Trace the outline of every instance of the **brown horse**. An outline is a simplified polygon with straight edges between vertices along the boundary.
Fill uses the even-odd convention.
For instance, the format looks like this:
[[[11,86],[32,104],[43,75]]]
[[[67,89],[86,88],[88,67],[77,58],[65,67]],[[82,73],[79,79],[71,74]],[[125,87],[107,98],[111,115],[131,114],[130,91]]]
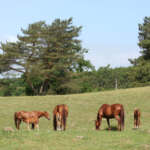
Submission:
[[[97,121],[96,119],[95,124],[96,130],[99,130],[100,128],[101,123],[102,119],[102,118],[106,118],[107,119],[107,123],[110,131],[110,124],[109,119],[116,118],[117,121],[118,119],[118,130],[120,130],[120,131],[124,129],[124,110],[123,105],[119,104],[114,104],[110,105],[106,104],[103,104],[99,109],[97,115]]]
[[[141,116],[140,111],[139,109],[135,109],[134,112],[134,128],[139,128],[140,124],[140,114]]]
[[[68,116],[68,106],[64,104],[60,104],[62,105],[58,105],[54,108],[53,113],[53,126],[55,131],[58,130],[65,130],[66,128],[66,121],[68,120],[66,120]]]
[[[16,128],[19,130],[20,128],[21,121],[25,122],[26,124],[27,122],[27,127],[29,131],[30,129],[29,124],[32,124],[32,128],[33,130],[35,126],[39,131],[39,124],[38,126],[39,120],[39,118],[44,116],[46,118],[49,120],[50,120],[49,113],[45,111],[44,112],[38,111],[33,111],[29,112],[25,111],[18,111],[20,112],[15,112],[14,115],[14,119]]]

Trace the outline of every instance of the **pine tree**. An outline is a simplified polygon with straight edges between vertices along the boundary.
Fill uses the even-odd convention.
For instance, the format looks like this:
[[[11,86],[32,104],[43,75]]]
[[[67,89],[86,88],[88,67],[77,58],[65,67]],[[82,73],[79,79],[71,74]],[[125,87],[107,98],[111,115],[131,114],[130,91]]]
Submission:
[[[37,22],[29,25],[27,29],[21,29],[23,35],[18,35],[18,42],[13,42],[1,43],[1,49],[3,52],[0,56],[0,62],[2,62],[0,66],[0,72],[4,72],[13,70],[14,71],[22,73],[24,79],[27,85],[28,89],[33,95],[46,94],[50,90],[52,90],[59,94],[64,93],[66,88],[64,83],[68,82],[73,72],[78,71],[82,71],[86,68],[87,70],[92,67],[89,61],[84,60],[84,54],[89,52],[81,46],[81,42],[78,38],[82,27],[81,26],[77,27],[72,25],[72,17],[67,20],[63,20],[57,19],[51,24],[47,24],[43,21]]]
[[[146,17],[144,18],[144,22],[143,24],[139,24],[139,42],[138,44],[142,50],[141,52],[144,59],[146,60],[150,60],[150,17]]]

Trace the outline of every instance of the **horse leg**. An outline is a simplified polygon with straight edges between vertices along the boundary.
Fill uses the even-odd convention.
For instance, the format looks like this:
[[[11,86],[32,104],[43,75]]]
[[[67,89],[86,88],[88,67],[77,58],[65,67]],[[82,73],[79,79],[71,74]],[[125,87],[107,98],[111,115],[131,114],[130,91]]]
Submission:
[[[30,127],[28,122],[27,125],[27,130],[30,131]]]
[[[36,124],[36,127],[39,132],[39,126],[40,125]]]
[[[65,132],[66,128],[66,118],[64,118],[62,122],[63,126],[63,129]]]
[[[61,132],[63,129],[63,119],[61,121],[60,128]]]
[[[35,127],[35,124],[33,122],[32,125],[32,131]]]
[[[136,128],[138,128],[138,119],[136,119]]]
[[[109,118],[107,118],[108,130],[112,129],[110,127],[110,125]]]
[[[118,120],[118,130],[121,131],[121,120],[119,116],[117,115],[115,115],[116,120]]]
[[[17,123],[17,128],[19,131],[20,127],[21,119],[20,121],[18,118]]]
[[[134,128],[136,128],[136,119],[134,119]]]
[[[64,130],[66,130],[66,119],[64,122]]]
[[[140,125],[140,117],[138,120],[138,129]]]

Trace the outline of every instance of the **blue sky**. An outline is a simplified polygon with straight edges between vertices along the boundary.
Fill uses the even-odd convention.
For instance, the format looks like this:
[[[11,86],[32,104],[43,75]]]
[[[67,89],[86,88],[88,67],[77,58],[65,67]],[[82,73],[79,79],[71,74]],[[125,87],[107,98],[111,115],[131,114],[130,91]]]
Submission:
[[[141,51],[137,45],[138,41],[138,24],[143,22],[143,18],[150,15],[150,0],[123,0],[125,1],[117,0],[42,0],[5,0],[1,0],[0,9],[0,16],[1,20],[0,27],[0,40],[3,41],[8,40],[15,41],[17,34],[21,33],[20,30],[22,28],[26,28],[30,24],[42,20],[46,21],[47,23],[51,23],[54,19],[58,18],[63,19],[68,19],[69,17],[73,17],[73,24],[79,26],[83,26],[81,34],[79,38],[82,40],[83,47],[89,49],[89,52],[86,56],[87,60],[88,58],[96,68],[110,64],[112,67],[129,66],[128,58],[134,58],[140,55],[139,51]]]

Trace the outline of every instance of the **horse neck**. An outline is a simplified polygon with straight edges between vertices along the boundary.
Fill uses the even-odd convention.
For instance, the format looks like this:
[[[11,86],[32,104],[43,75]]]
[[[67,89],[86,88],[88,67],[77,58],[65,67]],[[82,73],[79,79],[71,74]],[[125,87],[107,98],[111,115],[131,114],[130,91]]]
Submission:
[[[97,114],[97,121],[99,121],[100,123],[101,115],[99,111]]]
[[[39,118],[44,116],[44,112],[38,112],[38,118]]]

